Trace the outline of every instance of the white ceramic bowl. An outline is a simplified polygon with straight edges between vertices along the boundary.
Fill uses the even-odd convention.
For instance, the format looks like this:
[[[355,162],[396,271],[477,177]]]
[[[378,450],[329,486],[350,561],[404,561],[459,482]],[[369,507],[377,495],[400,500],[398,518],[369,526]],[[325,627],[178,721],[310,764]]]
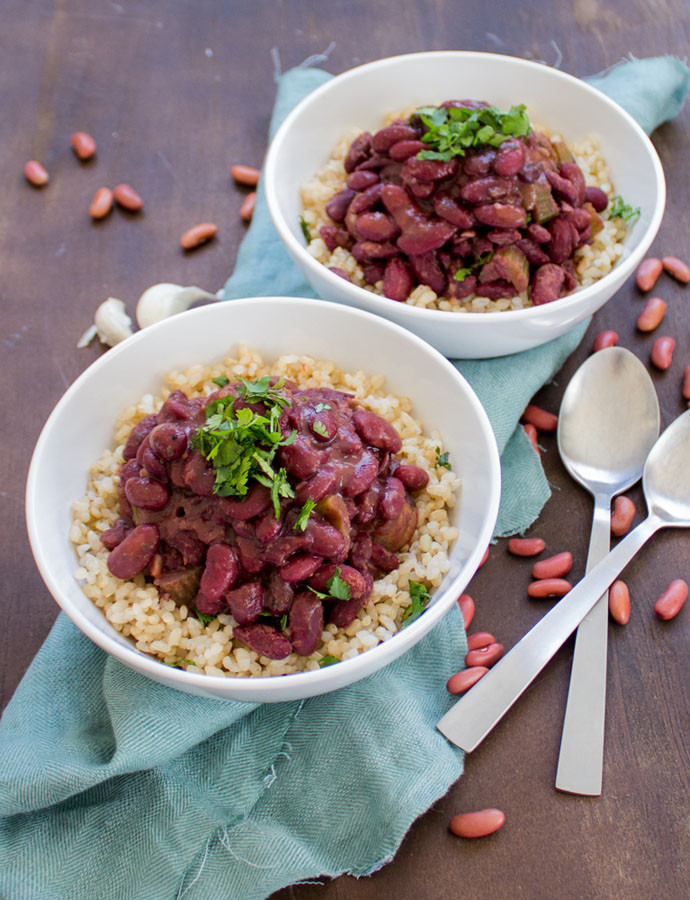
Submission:
[[[384,59],[347,71],[311,93],[287,117],[273,139],[265,164],[264,181],[268,205],[275,227],[296,264],[320,297],[373,312],[412,330],[449,357],[486,358],[525,350],[557,337],[600,308],[635,270],[658,231],[665,205],[665,184],[661,165],[653,145],[635,121],[621,107],[583,81],[549,67],[521,59],[493,54],[451,51],[413,54]],[[301,233],[299,189],[325,164],[338,140],[353,128],[373,131],[382,127],[384,114],[414,105],[428,105],[448,99],[466,97],[485,100],[505,109],[516,103],[526,103],[533,120],[574,142],[595,135],[611,170],[615,191],[642,214],[627,235],[623,256],[611,272],[598,282],[556,302],[527,309],[488,314],[471,314],[428,310],[386,299],[345,281],[310,256]]]
[[[447,613],[475,571],[490,540],[497,513],[500,490],[499,458],[491,426],[475,394],[453,366],[425,342],[394,324],[361,311],[308,299],[264,298],[226,302],[186,312],[145,329],[109,351],[86,370],[60,400],[43,429],[33,454],[27,486],[26,511],[31,548],[45,583],[61,607],[87,636],[122,662],[161,683],[195,694],[240,700],[273,702],[306,697],[340,688],[379,669],[409,649]],[[193,364],[218,362],[236,348],[241,342],[259,350],[267,361],[289,352],[330,359],[346,370],[384,373],[390,392],[409,396],[426,430],[440,429],[455,471],[463,478],[462,496],[451,517],[460,534],[452,549],[451,569],[426,612],[394,638],[350,660],[313,672],[262,678],[207,676],[169,667],[142,653],[111,627],[99,609],[86,598],[75,579],[76,555],[68,537],[72,502],[84,495],[89,468],[112,442],[112,429],[117,414],[144,394],[161,390],[163,373]]]

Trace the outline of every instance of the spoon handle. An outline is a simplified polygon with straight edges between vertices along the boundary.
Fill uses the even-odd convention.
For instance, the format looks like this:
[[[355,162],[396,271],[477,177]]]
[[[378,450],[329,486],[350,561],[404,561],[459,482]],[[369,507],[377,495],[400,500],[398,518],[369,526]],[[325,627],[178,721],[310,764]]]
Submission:
[[[559,790],[591,796],[601,795],[602,783],[606,687],[608,620],[608,602],[606,591],[579,625],[576,635],[569,688],[557,769],[556,786]],[[596,494],[591,535],[586,568],[587,572],[606,555],[610,548],[610,495]]]
[[[437,722],[437,728],[452,742],[468,752],[473,751],[521,695],[540,671],[553,656],[621,571],[656,530],[666,524],[651,514],[631,532],[602,560],[548,613],[458,702]]]

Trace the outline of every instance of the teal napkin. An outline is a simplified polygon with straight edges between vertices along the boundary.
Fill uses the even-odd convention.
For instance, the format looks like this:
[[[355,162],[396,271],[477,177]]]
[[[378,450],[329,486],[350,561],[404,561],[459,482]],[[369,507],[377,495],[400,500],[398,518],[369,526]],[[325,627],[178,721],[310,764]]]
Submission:
[[[324,875],[367,875],[391,860],[411,822],[447,791],[463,770],[463,755],[433,728],[450,704],[443,683],[462,664],[467,644],[456,608],[421,643],[383,671],[338,692],[300,702],[258,705],[196,698],[151,682],[105,655],[61,614],[0,721],[0,898],[12,900],[260,900],[284,885]],[[545,347],[499,360],[456,363],[477,391],[492,420],[507,475],[499,531],[526,526],[549,494],[537,459],[515,423],[531,395],[554,374],[582,337],[585,324]],[[253,225],[239,253],[236,271],[226,287],[226,296],[310,293],[279,244],[260,196]],[[646,98],[634,113],[648,125],[677,113],[687,88],[688,70],[666,57],[626,64],[595,83],[625,104]],[[330,76],[316,69],[290,71],[281,78],[272,129],[300,98]]]

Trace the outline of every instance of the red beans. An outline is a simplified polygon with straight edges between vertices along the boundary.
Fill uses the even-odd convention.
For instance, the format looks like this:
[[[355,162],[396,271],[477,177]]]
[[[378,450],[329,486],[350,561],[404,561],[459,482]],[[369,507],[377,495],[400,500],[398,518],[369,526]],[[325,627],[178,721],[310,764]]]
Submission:
[[[462,594],[457,600],[462,616],[463,616],[464,626],[467,631],[473,619],[475,611],[475,605],[472,597],[467,594]]]
[[[525,409],[522,415],[522,420],[527,423],[534,425],[538,430],[551,432],[557,430],[558,418],[555,414],[546,411],[536,405],[530,404]]]
[[[659,597],[654,606],[654,611],[659,618],[666,621],[675,617],[681,610],[688,596],[688,584],[682,579],[677,579],[672,582],[663,594]]]
[[[680,259],[672,256],[662,257],[662,265],[664,270],[681,283],[686,284],[690,281],[690,266]]]
[[[536,453],[540,456],[540,449],[538,443],[538,434],[537,430],[533,424],[526,423],[522,426],[525,433],[529,439],[532,446]]]
[[[223,543],[209,545],[206,557],[205,569],[201,578],[200,588],[203,594],[211,600],[216,601],[234,584],[239,574],[239,562],[236,554],[232,547]]]
[[[652,347],[650,358],[652,364],[657,368],[661,370],[667,370],[671,364],[675,347],[675,341],[672,337],[664,336],[656,339]]]
[[[141,573],[151,562],[156,552],[159,541],[159,531],[156,525],[147,523],[139,525],[127,534],[125,538],[111,551],[108,557],[108,567],[112,574],[121,579],[130,579]]]
[[[313,593],[306,591],[297,594],[289,612],[289,619],[288,632],[294,651],[302,655],[306,656],[312,653],[318,644],[323,630],[324,617],[323,604]]]
[[[236,638],[256,652],[270,659],[283,659],[291,653],[292,647],[289,639],[271,626],[259,623],[241,625],[235,628],[233,634]]]
[[[485,632],[476,632],[467,635],[467,642],[468,650],[470,651],[483,648],[495,642],[495,638],[491,633]]]
[[[628,587],[622,580],[618,580],[613,583],[609,589],[608,600],[609,612],[612,619],[620,625],[625,625],[629,621],[630,615],[630,600]]]
[[[125,484],[125,494],[128,500],[132,505],[141,509],[152,510],[162,509],[167,504],[169,497],[169,492],[166,486],[158,482],[142,477],[134,477],[127,480]]]
[[[191,250],[210,240],[217,234],[218,228],[214,223],[207,222],[194,225],[182,234],[179,240],[181,247],[185,250]]]
[[[448,825],[450,830],[455,836],[466,838],[479,838],[495,833],[505,824],[505,815],[501,810],[490,808],[473,812],[459,814],[453,817]]]
[[[465,658],[465,665],[469,668],[476,666],[483,666],[489,668],[497,662],[504,655],[504,646],[496,641],[482,648],[469,651]]]
[[[323,557],[304,553],[293,556],[280,570],[280,577],[285,581],[289,583],[295,583],[307,579],[317,571],[323,561]]]
[[[449,693],[457,695],[463,693],[469,689],[490,670],[484,666],[474,666],[465,669],[451,676],[446,683],[446,687]]]
[[[560,578],[566,575],[572,567],[573,559],[571,553],[566,551],[546,559],[536,562],[532,568],[532,576],[536,579],[547,579]]]
[[[613,346],[617,345],[619,340],[619,336],[614,330],[606,330],[599,333],[595,339],[593,346],[594,352]]]
[[[662,271],[662,263],[660,259],[650,257],[642,261],[638,267],[635,278],[637,287],[644,292],[651,290],[654,286]]]
[[[238,164],[231,167],[231,175],[237,183],[248,186],[256,186],[258,183],[260,175],[260,170],[250,166]]]
[[[586,187],[585,194],[585,200],[591,204],[597,213],[601,212],[606,209],[608,202],[608,198],[604,191],[599,188],[591,186],[592,187]]]
[[[572,587],[569,581],[561,578],[548,578],[535,581],[530,584],[527,589],[528,595],[533,598],[540,599],[554,596],[561,597],[568,593]]]
[[[529,538],[513,538],[508,541],[508,551],[515,556],[528,557],[537,555],[543,551],[546,545],[543,539],[535,537]]]
[[[96,143],[94,139],[90,134],[83,132],[77,132],[71,135],[70,142],[71,146],[75,154],[81,161],[85,161],[91,158],[96,152]]]
[[[481,568],[487,562],[489,555],[490,549],[491,548],[487,547],[480,561],[478,569],[479,568]]]
[[[114,198],[117,204],[127,210],[133,212],[139,211],[143,206],[143,201],[139,194],[129,185],[125,184],[119,184],[114,188],[113,193]]]
[[[620,496],[615,499],[613,511],[611,517],[611,531],[614,536],[620,537],[628,533],[633,522],[636,510],[635,505],[628,497]]]
[[[374,413],[359,407],[354,413],[353,420],[356,430],[366,442],[377,448],[394,453],[399,452],[402,446],[402,442],[397,432],[391,424],[381,417]]]
[[[226,593],[225,598],[230,608],[231,613],[239,625],[247,625],[257,620],[263,607],[263,588],[259,582],[250,582]],[[239,637],[236,629],[234,634]]]
[[[89,214],[95,220],[101,219],[108,215],[112,208],[113,204],[113,193],[108,187],[101,187],[96,193],[89,208]]]
[[[41,187],[48,183],[49,179],[49,174],[42,164],[36,160],[28,160],[24,166],[24,174],[27,181],[35,187]]]
[[[408,490],[413,491],[421,490],[427,486],[429,482],[429,474],[423,469],[414,465],[401,465],[396,468],[395,475],[405,486]]]
[[[257,192],[250,192],[245,198],[239,210],[239,215],[242,220],[248,222],[252,219],[256,203],[257,196]]]
[[[648,332],[656,329],[661,322],[665,314],[666,308],[666,304],[660,297],[650,297],[647,301],[642,311],[638,316],[636,324],[637,329],[644,332]]]
[[[177,459],[183,456],[187,448],[188,442],[187,433],[182,426],[171,422],[160,424],[153,428],[149,436],[150,448],[162,459],[169,461]]]

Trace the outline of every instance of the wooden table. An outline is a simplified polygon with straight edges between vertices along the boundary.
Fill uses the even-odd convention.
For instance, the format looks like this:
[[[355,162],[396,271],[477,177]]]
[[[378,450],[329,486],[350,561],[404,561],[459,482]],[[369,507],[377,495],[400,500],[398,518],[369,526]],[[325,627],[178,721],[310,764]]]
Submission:
[[[682,3],[631,0],[501,3],[401,0],[396,4],[292,2],[147,0],[114,2],[5,0],[0,15],[0,54],[4,78],[0,150],[3,189],[0,252],[2,279],[3,452],[0,460],[2,524],[3,624],[0,651],[3,703],[7,703],[58,612],[33,563],[25,533],[22,493],[32,448],[46,416],[66,387],[104,350],[96,343],[81,351],[74,345],[107,295],[124,299],[131,315],[142,289],[162,280],[217,289],[231,272],[245,227],[236,215],[244,194],[232,184],[228,170],[234,162],[261,164],[274,93],[272,47],[285,70],[336,41],[326,66],[333,74],[377,57],[423,49],[475,49],[540,59],[579,76],[597,72],[626,55],[687,54],[690,9]],[[594,800],[559,794],[553,784],[572,650],[570,641],[515,709],[467,762],[466,774],[411,830],[393,862],[369,879],[341,878],[325,885],[285,888],[275,900],[398,898],[498,899],[688,898],[688,646],[690,609],[667,625],[656,620],[651,605],[673,577],[690,577],[687,534],[668,531],[645,548],[625,572],[635,603],[629,626],[611,628],[606,760],[603,797]],[[544,607],[525,598],[528,564],[509,558],[501,541],[469,587],[477,602],[476,629],[493,631],[508,648],[541,616]],[[661,127],[653,137],[668,178],[669,206],[654,251],[690,257],[690,153],[690,107],[673,123]],[[544,535],[552,550],[570,549],[575,557],[574,578],[583,575],[591,509],[590,498],[571,482],[558,458],[554,437],[546,436],[543,460],[555,493],[531,533]],[[609,327],[646,362],[652,338],[634,332],[642,298],[629,284],[598,313],[582,345],[536,401],[555,411],[570,376],[589,353],[594,334]],[[689,361],[690,292],[665,277],[657,290],[670,304],[663,332],[677,336],[678,346],[671,371],[654,374],[665,426],[683,410],[679,375]],[[498,805],[507,814],[505,829],[488,840],[467,843],[447,834],[448,819],[459,811]],[[101,224],[92,224],[86,211],[97,187],[130,182],[145,197],[144,213],[134,216],[117,211]],[[182,230],[203,219],[219,223],[218,240],[192,254],[184,256],[177,243]],[[95,135],[99,147],[97,159],[81,165],[70,151],[69,136],[81,128]],[[21,173],[27,158],[43,160],[53,179],[44,191],[30,188]],[[642,510],[640,490],[630,492]]]

